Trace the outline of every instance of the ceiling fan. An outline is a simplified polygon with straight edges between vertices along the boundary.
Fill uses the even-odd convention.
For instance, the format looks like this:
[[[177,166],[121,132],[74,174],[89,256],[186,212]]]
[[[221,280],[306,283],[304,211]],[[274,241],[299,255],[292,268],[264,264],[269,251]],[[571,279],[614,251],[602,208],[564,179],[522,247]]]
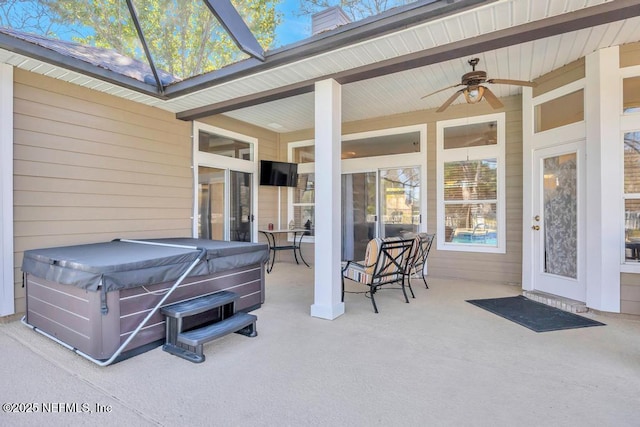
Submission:
[[[535,87],[536,83],[528,81],[505,79],[487,79],[487,72],[480,70],[476,70],[475,68],[479,62],[479,58],[471,58],[468,62],[472,67],[472,71],[464,74],[461,79],[461,83],[438,90],[422,97],[422,99],[448,89],[460,86],[465,86],[464,88],[457,91],[438,108],[435,112],[442,112],[454,101],[462,94],[463,94],[468,104],[474,104],[480,101],[484,98],[494,109],[502,108],[503,104],[493,93],[489,88],[482,85],[486,83],[491,84],[506,84],[524,86]]]

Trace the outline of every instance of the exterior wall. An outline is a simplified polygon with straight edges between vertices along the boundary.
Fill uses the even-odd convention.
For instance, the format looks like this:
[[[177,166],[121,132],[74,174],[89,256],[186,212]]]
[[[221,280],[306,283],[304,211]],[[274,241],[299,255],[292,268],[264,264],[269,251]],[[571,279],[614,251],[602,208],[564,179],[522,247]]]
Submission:
[[[174,114],[17,69],[14,80],[14,224],[16,313],[25,312],[25,298],[20,268],[24,250],[36,248],[108,241],[115,238],[144,238],[190,236],[193,197],[191,159],[191,123],[175,120]]]
[[[436,121],[462,117],[488,114],[500,111],[506,111],[506,220],[507,245],[505,254],[494,254],[471,252],[438,251],[435,244],[431,250],[428,263],[429,274],[436,277],[460,278],[472,280],[484,280],[499,283],[520,284],[522,269],[522,124],[521,97],[516,96],[501,99],[505,106],[503,110],[493,110],[484,102],[474,106],[462,105],[450,106],[443,114],[432,111],[421,111],[343,124],[343,135],[348,134],[404,126],[427,123],[427,232],[436,233],[436,161]],[[303,140],[313,139],[313,129],[281,135],[281,143],[285,148],[287,143]]]

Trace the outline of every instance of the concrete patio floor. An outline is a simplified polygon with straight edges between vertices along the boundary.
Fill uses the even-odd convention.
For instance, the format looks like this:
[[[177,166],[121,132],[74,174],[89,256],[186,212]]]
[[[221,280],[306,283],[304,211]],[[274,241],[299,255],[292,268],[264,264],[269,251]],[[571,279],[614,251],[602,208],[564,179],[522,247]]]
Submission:
[[[234,334],[205,345],[206,362],[196,365],[157,349],[107,367],[99,367],[17,322],[0,324],[0,393],[2,404],[32,404],[21,408],[36,408],[38,413],[0,413],[0,425],[14,426],[49,425],[110,425],[315,426],[414,426],[437,425],[517,426],[640,426],[640,320],[592,313],[585,315],[603,322],[607,326],[537,333],[464,302],[471,299],[519,295],[519,287],[489,283],[430,278],[428,291],[419,279],[413,281],[416,298],[405,304],[398,290],[381,291],[376,298],[381,313],[374,315],[369,298],[354,293],[346,296],[346,314],[331,322],[309,316],[313,295],[313,270],[287,262],[277,262],[272,273],[267,276],[267,302],[256,313],[259,336],[253,339]]]

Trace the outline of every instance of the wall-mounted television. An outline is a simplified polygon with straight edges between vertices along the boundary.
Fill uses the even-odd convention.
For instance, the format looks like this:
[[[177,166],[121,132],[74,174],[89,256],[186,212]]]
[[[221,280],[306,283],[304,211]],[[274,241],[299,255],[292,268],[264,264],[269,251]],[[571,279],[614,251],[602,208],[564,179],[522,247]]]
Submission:
[[[278,162],[274,161],[260,160],[260,185],[297,187],[298,175],[297,170],[298,166],[296,163]]]

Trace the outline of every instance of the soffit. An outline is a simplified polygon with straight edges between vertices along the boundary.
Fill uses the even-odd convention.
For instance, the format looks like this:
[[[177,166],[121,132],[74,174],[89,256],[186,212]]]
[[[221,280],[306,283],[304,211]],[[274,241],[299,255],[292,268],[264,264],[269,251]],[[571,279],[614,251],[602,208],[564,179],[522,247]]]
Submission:
[[[446,50],[448,45],[474,40],[484,35],[614,2],[610,0],[500,0],[368,40],[271,69],[224,82],[174,99],[163,100],[108,82],[6,51],[0,50],[0,60],[21,68],[178,113],[209,105],[232,101],[239,98],[296,84],[304,85],[312,81],[376,63],[435,49]],[[459,82],[459,76],[469,71],[468,56],[442,61],[421,67],[343,85],[343,121],[349,121],[438,107],[452,93],[447,91],[421,101],[420,96]],[[640,25],[638,17],[625,20],[475,54],[481,61],[478,68],[487,71],[489,77],[530,80],[603,47],[638,41],[640,37]],[[283,126],[280,131],[291,131],[313,127],[313,95],[308,93],[301,95],[227,112],[229,116],[263,127],[275,122]],[[520,93],[520,87],[504,85],[492,85],[491,88],[499,98]],[[635,4],[626,0],[614,0],[618,4]]]

